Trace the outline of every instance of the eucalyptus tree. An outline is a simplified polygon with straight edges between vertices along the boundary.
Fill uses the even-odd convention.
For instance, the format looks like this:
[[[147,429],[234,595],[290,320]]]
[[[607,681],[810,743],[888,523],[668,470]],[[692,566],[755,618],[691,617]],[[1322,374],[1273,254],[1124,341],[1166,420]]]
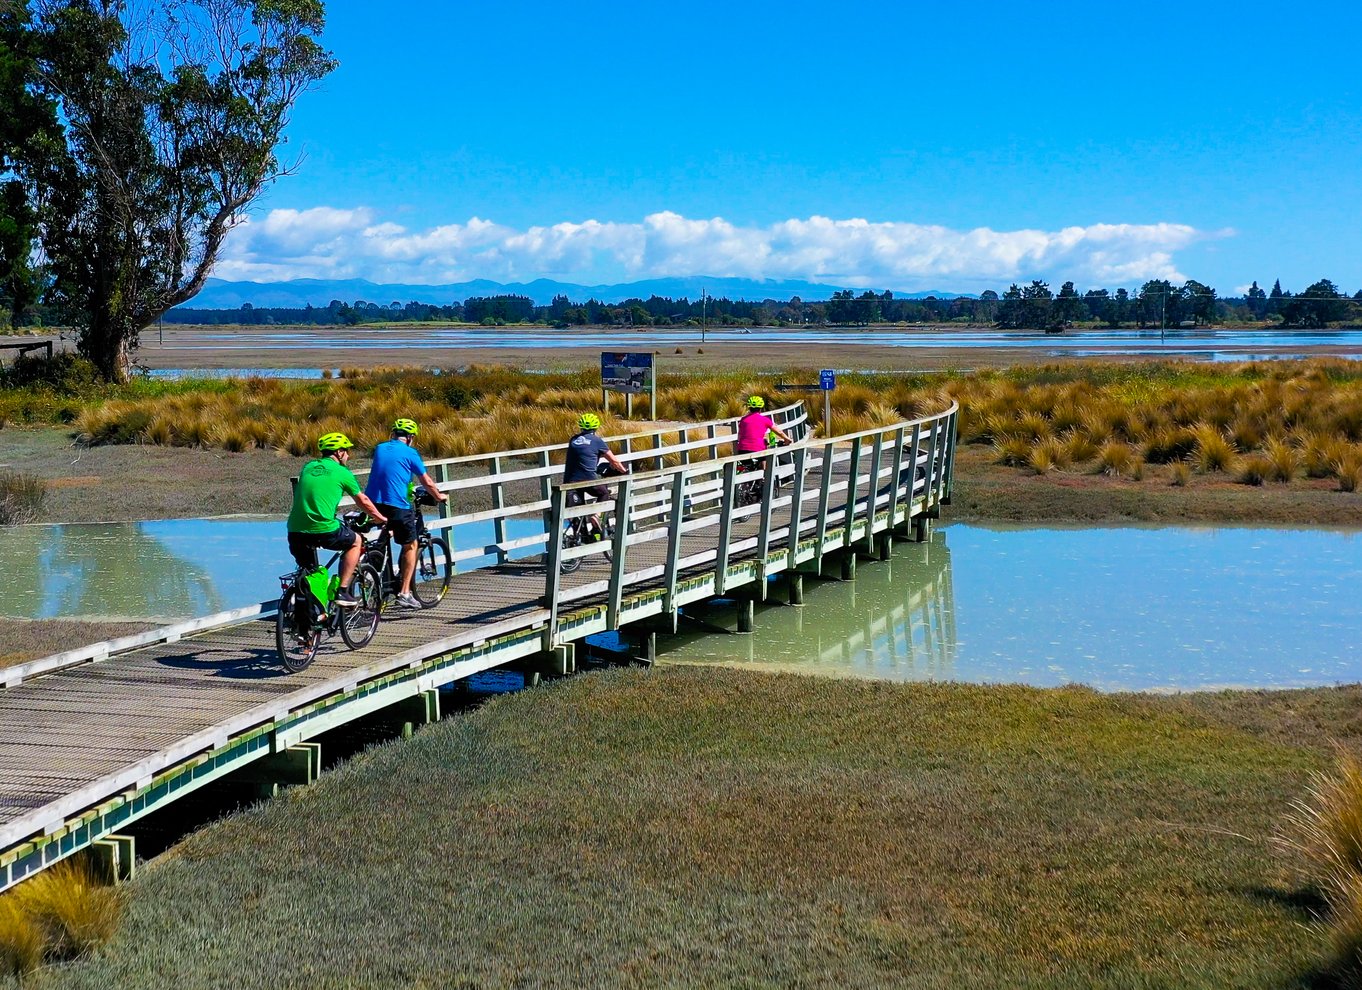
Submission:
[[[141,331],[168,309],[195,296],[213,268],[225,238],[268,184],[297,167],[276,155],[297,99],[336,65],[317,40],[325,23],[321,0],[33,0],[33,28],[37,41],[37,71],[31,88],[56,100],[66,136],[45,197],[41,239],[53,279],[48,295],[76,326],[80,350],[110,379],[124,379]]]

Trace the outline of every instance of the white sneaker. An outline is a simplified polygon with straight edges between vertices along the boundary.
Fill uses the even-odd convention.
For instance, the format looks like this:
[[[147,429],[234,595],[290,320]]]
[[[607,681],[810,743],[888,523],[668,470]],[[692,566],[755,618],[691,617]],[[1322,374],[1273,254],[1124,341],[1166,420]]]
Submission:
[[[395,602],[399,608],[411,610],[420,610],[424,607],[414,596],[409,593],[407,594],[398,594],[395,599]]]

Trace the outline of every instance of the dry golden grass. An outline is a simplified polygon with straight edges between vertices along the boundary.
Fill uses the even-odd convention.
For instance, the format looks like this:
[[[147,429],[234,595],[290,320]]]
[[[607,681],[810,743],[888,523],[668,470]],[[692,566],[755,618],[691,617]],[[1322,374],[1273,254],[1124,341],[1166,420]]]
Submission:
[[[93,875],[84,857],[73,857],[62,861],[0,895],[0,970],[20,979],[46,961],[64,961],[82,956],[111,939],[121,915],[122,899],[118,891],[99,882]]]
[[[30,916],[20,908],[13,896],[0,895],[0,974],[19,980],[38,968],[42,962],[45,949],[45,941],[42,931]]]
[[[1116,441],[1112,441],[1103,445],[1098,454],[1097,461],[1099,472],[1118,477],[1123,476],[1134,476],[1137,465],[1143,465],[1135,453],[1127,444]]]
[[[1207,424],[1195,428],[1196,441],[1193,456],[1196,468],[1204,473],[1229,470],[1234,460],[1234,448],[1215,426]]]
[[[1235,479],[1242,484],[1260,486],[1266,481],[1273,471],[1272,461],[1265,455],[1260,453],[1251,453],[1235,461]]]
[[[1180,461],[1173,464],[1170,471],[1169,480],[1170,485],[1178,487],[1185,487],[1190,481],[1192,473],[1191,467],[1186,461]]]

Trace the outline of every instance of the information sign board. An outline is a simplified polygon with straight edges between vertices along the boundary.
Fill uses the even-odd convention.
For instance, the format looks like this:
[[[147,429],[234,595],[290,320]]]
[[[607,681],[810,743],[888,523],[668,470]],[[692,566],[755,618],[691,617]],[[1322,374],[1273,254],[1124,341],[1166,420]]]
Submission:
[[[601,372],[602,388],[609,391],[631,394],[639,394],[651,391],[653,384],[653,354],[649,352],[628,353],[622,352],[602,352],[601,357]]]

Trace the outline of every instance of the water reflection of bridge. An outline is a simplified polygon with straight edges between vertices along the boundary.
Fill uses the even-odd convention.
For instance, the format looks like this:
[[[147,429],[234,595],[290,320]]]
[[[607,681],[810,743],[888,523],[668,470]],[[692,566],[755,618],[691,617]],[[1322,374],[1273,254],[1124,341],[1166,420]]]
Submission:
[[[439,718],[440,690],[479,671],[515,664],[528,673],[565,675],[575,669],[576,648],[588,635],[615,630],[629,637],[641,658],[653,659],[658,636],[674,633],[683,608],[710,600],[738,600],[738,624],[751,631],[755,607],[782,583],[797,601],[806,576],[854,577],[858,555],[890,559],[893,538],[924,537],[950,491],[957,410],[838,437],[809,439],[803,407],[778,410],[787,430],[803,440],[792,447],[741,459],[729,455],[735,423],[726,419],[619,438],[634,474],[601,482],[613,488],[614,538],[564,550],[558,538],[567,522],[595,510],[567,505],[574,486],[559,484],[561,445],[432,463],[433,472],[455,505],[430,527],[450,536],[452,562],[467,564],[492,555],[494,565],[455,574],[450,594],[438,607],[384,622],[376,639],[361,651],[329,651],[304,673],[285,678],[275,663],[272,601],[0,670],[0,890],[87,845],[124,852],[123,826],[226,774],[247,773],[268,783],[308,781],[316,774],[324,733],[370,715],[414,723]],[[904,605],[901,641],[915,649],[914,609]],[[748,484],[760,489],[755,502],[738,496]],[[757,460],[757,470],[740,474],[743,459]]]
[[[836,580],[806,592],[807,609],[770,608],[757,620],[755,636],[723,639],[693,637],[665,653],[667,662],[728,664],[840,676],[859,676],[883,680],[927,680],[952,678],[956,670],[956,624],[950,550],[944,532],[936,532],[928,542],[898,546],[889,559],[857,572],[856,581]],[[712,608],[694,613],[697,624],[721,625],[724,611]]]

